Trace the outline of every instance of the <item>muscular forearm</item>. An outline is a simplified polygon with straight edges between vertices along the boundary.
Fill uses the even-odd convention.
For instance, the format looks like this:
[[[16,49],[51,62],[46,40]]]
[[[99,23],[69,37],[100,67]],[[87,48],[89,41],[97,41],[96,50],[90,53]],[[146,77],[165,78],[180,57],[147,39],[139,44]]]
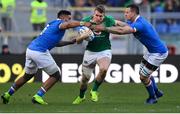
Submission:
[[[123,34],[128,34],[133,33],[133,31],[130,27],[124,26],[125,27],[121,27],[115,26],[117,27],[106,27],[105,30],[106,31],[110,33],[122,35]]]
[[[106,27],[105,30],[106,31],[110,33],[117,34],[122,34],[123,32],[123,30],[118,27]]]
[[[62,41],[60,42],[56,45],[56,47],[60,47],[73,44],[75,43],[71,41]]]
[[[116,21],[116,26],[120,26],[123,27],[127,25],[127,23],[117,20]]]
[[[80,21],[82,22],[76,21],[70,21],[72,22],[67,22],[60,25],[60,29],[66,29],[73,28],[79,26],[87,26],[87,27],[91,26],[91,23],[89,22],[84,22]]]
[[[60,29],[61,28],[62,29],[66,29],[75,27],[80,26],[80,22],[76,21],[72,21],[61,25]]]

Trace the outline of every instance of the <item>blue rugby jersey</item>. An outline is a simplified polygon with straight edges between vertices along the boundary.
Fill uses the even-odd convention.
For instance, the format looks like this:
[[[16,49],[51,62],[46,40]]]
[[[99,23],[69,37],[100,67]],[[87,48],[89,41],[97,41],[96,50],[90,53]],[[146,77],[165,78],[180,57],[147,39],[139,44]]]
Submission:
[[[62,39],[65,33],[65,30],[61,30],[59,27],[59,25],[63,23],[65,21],[58,19],[53,21],[52,21],[49,23],[47,25],[37,38],[32,41],[29,45],[28,48],[35,51],[46,52],[44,51],[50,50],[56,46]]]
[[[133,34],[135,37],[136,38],[147,48],[150,53],[166,53],[167,51],[167,46],[161,41],[159,36],[158,34],[151,24],[144,18],[140,16],[138,16],[135,21],[135,22],[128,21],[127,23],[136,31]]]

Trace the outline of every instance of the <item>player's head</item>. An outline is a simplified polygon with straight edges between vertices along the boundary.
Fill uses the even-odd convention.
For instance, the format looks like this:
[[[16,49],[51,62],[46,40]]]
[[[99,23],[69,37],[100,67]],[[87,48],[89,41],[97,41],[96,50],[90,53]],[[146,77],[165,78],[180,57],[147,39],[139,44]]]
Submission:
[[[57,15],[57,18],[61,19],[65,21],[67,21],[71,20],[71,12],[66,10],[60,10]]]
[[[105,9],[103,5],[100,5],[96,6],[96,7],[94,11],[93,17],[93,21],[96,23],[101,23],[103,21],[105,14]]]
[[[138,14],[139,16],[139,7],[137,5],[131,4],[133,5],[128,5],[125,10],[124,15],[127,20],[129,20],[134,21],[134,20],[137,16]]]

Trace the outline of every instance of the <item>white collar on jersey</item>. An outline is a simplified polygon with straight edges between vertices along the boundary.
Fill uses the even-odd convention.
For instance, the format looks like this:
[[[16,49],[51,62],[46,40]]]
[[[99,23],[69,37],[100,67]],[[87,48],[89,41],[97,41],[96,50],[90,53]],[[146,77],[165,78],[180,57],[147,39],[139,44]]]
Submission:
[[[140,16],[139,14],[135,19],[134,21],[135,23]]]

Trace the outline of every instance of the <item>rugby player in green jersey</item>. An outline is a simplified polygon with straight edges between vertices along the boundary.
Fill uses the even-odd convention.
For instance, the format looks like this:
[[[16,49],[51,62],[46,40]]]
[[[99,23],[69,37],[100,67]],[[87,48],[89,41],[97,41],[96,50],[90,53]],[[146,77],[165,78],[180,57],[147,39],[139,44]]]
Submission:
[[[87,89],[88,82],[94,69],[96,65],[96,63],[99,67],[99,72],[97,76],[95,78],[93,87],[90,92],[91,98],[92,101],[97,102],[98,100],[98,89],[104,80],[108,69],[110,65],[112,56],[111,49],[111,44],[109,39],[110,33],[106,32],[107,31],[98,32],[94,31],[95,37],[93,40],[88,42],[84,55],[83,61],[82,64],[82,78],[80,84],[80,92],[79,94],[73,102],[73,104],[79,104],[85,100],[85,93]],[[101,24],[107,27],[110,27],[123,24],[120,22],[122,21],[118,21],[113,18],[113,17],[105,15],[105,9],[103,5],[98,5],[95,9],[93,14],[94,15],[85,17],[82,21],[86,22],[90,22],[94,24],[94,25],[98,25]]]

